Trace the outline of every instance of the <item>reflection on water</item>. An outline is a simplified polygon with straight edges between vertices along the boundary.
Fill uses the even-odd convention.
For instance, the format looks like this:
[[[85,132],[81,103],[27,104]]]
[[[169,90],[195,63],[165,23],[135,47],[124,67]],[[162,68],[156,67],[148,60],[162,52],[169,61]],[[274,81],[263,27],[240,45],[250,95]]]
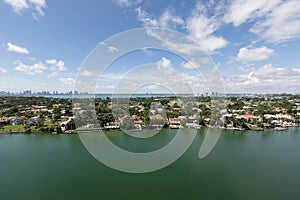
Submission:
[[[119,172],[105,166],[92,157],[83,146],[77,135],[0,135],[0,199],[133,199],[227,199],[231,200],[250,199],[300,199],[299,187],[300,183],[299,177],[300,165],[300,128],[291,128],[285,131],[277,132],[269,130],[263,132],[243,131],[239,132],[229,131],[224,131],[212,152],[205,158],[200,160],[197,156],[205,135],[205,129],[200,130],[191,146],[183,156],[170,166],[155,172],[144,174],[131,174]],[[121,147],[129,145],[128,149],[143,151],[159,148],[173,139],[173,133],[166,131],[155,136],[146,141],[117,132],[109,132],[109,137],[113,142]]]

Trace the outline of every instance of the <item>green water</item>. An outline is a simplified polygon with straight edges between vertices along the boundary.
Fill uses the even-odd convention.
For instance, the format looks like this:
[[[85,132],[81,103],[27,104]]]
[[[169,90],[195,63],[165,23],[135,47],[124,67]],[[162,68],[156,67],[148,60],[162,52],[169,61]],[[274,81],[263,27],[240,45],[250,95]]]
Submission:
[[[150,199],[154,200],[161,199],[174,199],[187,200],[194,199],[251,200],[256,199],[271,200],[283,199],[287,200],[294,199],[300,199],[300,128],[291,128],[282,132],[267,131],[261,132],[241,131],[243,132],[227,131],[223,132],[217,144],[209,156],[202,160],[198,159],[198,152],[205,135],[205,130],[200,131],[189,150],[178,160],[170,166],[159,171],[145,174],[131,174],[119,172],[104,166],[90,155],[81,143],[78,135],[0,135],[0,200],[18,199],[22,200],[73,199],[116,199],[121,200]],[[119,146],[133,150],[147,151],[159,148],[170,141],[174,136],[174,132],[165,130],[164,132],[148,140],[138,140],[117,132],[110,133],[111,140]]]

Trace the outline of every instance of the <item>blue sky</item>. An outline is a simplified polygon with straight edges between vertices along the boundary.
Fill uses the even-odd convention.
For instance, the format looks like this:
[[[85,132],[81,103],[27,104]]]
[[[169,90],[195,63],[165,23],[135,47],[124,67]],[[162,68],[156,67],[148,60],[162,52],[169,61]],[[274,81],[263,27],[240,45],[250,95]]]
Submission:
[[[94,0],[83,1],[79,0],[70,2],[65,0],[57,1],[35,0],[0,0],[0,24],[1,28],[0,39],[0,91],[20,91],[30,89],[34,91],[46,90],[51,91],[57,90],[62,92],[72,90],[80,67],[86,57],[92,49],[111,36],[120,32],[135,28],[148,27],[155,27],[170,28],[183,33],[197,42],[202,48],[206,49],[209,55],[217,65],[227,92],[253,92],[257,93],[284,92],[300,93],[300,68],[299,64],[300,40],[300,0],[263,0],[259,1],[245,0],[198,1],[194,0],[189,1],[111,0],[98,1]],[[138,62],[131,57],[115,64],[107,73],[106,88],[101,92],[109,92],[116,82],[112,80],[125,72],[128,67],[150,62],[155,63],[163,63],[176,69],[193,81],[193,74],[179,68],[181,62],[171,55],[159,52],[152,52],[150,57],[149,53],[143,56],[137,54]],[[92,73],[85,72],[85,76],[92,76]]]

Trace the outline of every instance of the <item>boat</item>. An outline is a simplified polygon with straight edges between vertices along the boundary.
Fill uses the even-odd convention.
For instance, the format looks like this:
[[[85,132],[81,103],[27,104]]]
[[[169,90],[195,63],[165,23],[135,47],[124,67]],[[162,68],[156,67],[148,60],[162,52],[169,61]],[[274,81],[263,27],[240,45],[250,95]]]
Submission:
[[[288,129],[285,127],[275,127],[274,130],[278,131],[282,131]]]
[[[169,128],[172,129],[179,129],[181,127],[178,125],[174,125],[173,124],[169,125]]]

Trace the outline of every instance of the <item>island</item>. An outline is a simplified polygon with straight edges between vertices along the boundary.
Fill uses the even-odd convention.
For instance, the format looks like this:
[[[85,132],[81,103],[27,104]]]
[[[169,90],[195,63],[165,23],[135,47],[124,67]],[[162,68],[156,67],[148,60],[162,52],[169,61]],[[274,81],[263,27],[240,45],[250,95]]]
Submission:
[[[63,133],[67,134],[74,133],[85,130],[93,130],[97,127],[103,130],[125,129],[138,131],[145,129],[156,129],[169,128],[173,129],[184,128],[194,128],[199,129],[204,127],[211,128],[217,128],[237,130],[255,130],[259,131],[264,129],[285,130],[287,127],[299,125],[300,109],[300,96],[296,95],[258,95],[235,97],[225,97],[203,96],[193,96],[141,97],[135,97],[129,98],[125,104],[120,103],[122,99],[114,99],[109,97],[103,98],[93,98],[94,105],[89,108],[85,108],[78,106],[74,106],[72,98],[50,97],[38,97],[10,96],[0,97],[0,133],[39,133],[58,134]],[[86,123],[86,119],[91,115],[95,116],[97,123]]]

